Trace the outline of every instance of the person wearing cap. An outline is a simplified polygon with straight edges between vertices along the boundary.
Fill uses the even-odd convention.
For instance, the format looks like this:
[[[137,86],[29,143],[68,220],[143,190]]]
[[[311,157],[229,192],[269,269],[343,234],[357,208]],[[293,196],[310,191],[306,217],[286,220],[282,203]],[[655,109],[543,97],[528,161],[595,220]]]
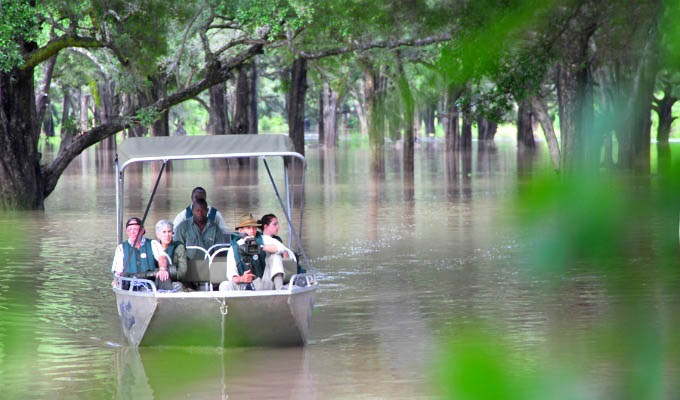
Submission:
[[[191,197],[192,203],[179,213],[178,213],[173,222],[173,226],[176,228],[184,221],[193,217],[192,207],[194,202],[198,199],[201,198],[207,202],[207,193],[203,187],[196,187],[192,190]],[[218,225],[225,235],[229,232],[228,228],[222,215],[216,208],[208,205],[207,214],[207,219]]]
[[[224,234],[217,224],[213,222],[207,217],[208,207],[206,201],[202,198],[197,198],[192,205],[192,218],[186,220],[179,224],[179,226],[175,227],[174,240],[181,242],[186,246],[199,246],[206,250],[215,244],[226,243]],[[189,259],[200,260],[204,259],[204,253],[202,251],[194,249],[187,249],[187,256]]]
[[[157,252],[152,245],[150,241],[143,236],[145,232],[140,219],[132,216],[126,223],[126,232],[128,239],[116,247],[111,270],[116,276],[130,276],[158,269],[156,276],[156,282],[157,286],[165,286],[166,281],[170,285],[169,275],[167,268],[167,259]]]
[[[279,241],[267,235],[262,235],[256,230],[260,225],[252,214],[245,214],[240,217],[237,229],[242,237],[238,240],[232,239],[231,245],[227,255],[227,280],[219,284],[219,290],[243,290],[247,289],[264,290],[280,289],[283,284],[284,269],[282,261],[282,254],[287,253],[294,259],[294,254]],[[247,266],[238,247],[246,242],[246,238],[253,238],[260,247],[260,251],[257,257],[253,257],[251,264]]]

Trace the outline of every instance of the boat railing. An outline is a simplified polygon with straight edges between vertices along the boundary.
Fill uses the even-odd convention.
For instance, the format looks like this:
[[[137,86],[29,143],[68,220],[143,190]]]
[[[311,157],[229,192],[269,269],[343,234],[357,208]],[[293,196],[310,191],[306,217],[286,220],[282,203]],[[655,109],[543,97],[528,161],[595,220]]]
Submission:
[[[115,287],[118,289],[130,291],[135,291],[150,292],[156,295],[157,289],[153,281],[136,277],[132,277],[114,276]],[[123,282],[129,282],[129,285],[127,289],[123,289]]]
[[[317,277],[313,274],[301,273],[292,275],[288,285],[289,291],[293,292],[292,291],[294,287],[307,287],[318,284]]]
[[[208,250],[200,246],[186,246],[186,250],[199,250],[203,252],[204,254],[204,259],[208,259],[209,257],[209,255]]]

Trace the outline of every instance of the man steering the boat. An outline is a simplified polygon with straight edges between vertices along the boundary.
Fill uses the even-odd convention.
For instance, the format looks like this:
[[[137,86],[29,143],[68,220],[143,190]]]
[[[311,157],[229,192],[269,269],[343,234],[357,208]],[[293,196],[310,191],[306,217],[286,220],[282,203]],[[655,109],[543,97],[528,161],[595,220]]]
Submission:
[[[162,289],[171,289],[172,285],[167,267],[167,259],[156,251],[151,242],[143,236],[145,232],[143,227],[141,226],[142,222],[139,218],[133,217],[126,222],[126,233],[129,239],[117,246],[112,265],[112,272],[117,276],[135,276],[145,274],[150,271],[156,271],[155,275],[156,279],[156,286]],[[116,286],[115,278],[111,285]]]
[[[282,254],[287,253],[291,258],[295,258],[293,252],[286,248],[282,243],[268,235],[262,235],[256,230],[260,226],[252,214],[243,214],[240,219],[237,228],[241,238],[236,241],[233,237],[227,256],[227,280],[219,284],[219,290],[279,290],[283,285],[284,269],[282,259]]]
[[[199,186],[194,188],[191,193],[192,204],[186,207],[186,209],[177,214],[173,222],[173,226],[176,228],[184,221],[193,217],[193,203],[200,198],[207,202],[207,193],[205,189]],[[227,234],[229,231],[224,219],[220,211],[213,207],[208,205],[207,212],[207,218],[212,222],[218,225],[224,234]]]
[[[223,233],[217,224],[211,221],[207,216],[208,210],[208,206],[206,202],[203,198],[197,198],[192,205],[192,218],[184,220],[175,228],[174,239],[182,243],[186,246],[199,246],[206,250],[216,244],[225,243],[225,238]],[[187,257],[191,259],[198,260],[204,259],[204,253],[199,250],[193,249],[187,249]]]

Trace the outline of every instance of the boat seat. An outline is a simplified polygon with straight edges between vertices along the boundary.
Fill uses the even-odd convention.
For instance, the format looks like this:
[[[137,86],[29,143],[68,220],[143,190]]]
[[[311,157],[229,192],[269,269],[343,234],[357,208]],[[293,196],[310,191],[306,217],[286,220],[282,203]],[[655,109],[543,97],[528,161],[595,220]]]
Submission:
[[[209,264],[208,260],[204,259],[203,260],[187,259],[187,270],[183,282],[190,283],[197,282],[206,282],[210,281],[210,277]]]

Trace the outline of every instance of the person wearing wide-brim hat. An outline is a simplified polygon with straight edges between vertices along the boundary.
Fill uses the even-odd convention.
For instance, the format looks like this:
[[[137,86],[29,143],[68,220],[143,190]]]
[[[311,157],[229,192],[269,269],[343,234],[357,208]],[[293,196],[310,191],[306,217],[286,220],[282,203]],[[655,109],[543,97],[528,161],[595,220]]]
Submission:
[[[292,251],[286,248],[282,243],[268,235],[261,235],[257,230],[260,224],[250,212],[241,216],[236,228],[241,236],[238,240],[232,239],[230,248],[227,255],[227,280],[220,284],[219,290],[265,290],[280,289],[283,284],[284,269],[281,255],[286,251],[293,258],[295,257]],[[260,246],[258,251],[254,254],[249,254],[247,247],[252,247],[256,244]],[[247,243],[251,246],[241,246]]]

